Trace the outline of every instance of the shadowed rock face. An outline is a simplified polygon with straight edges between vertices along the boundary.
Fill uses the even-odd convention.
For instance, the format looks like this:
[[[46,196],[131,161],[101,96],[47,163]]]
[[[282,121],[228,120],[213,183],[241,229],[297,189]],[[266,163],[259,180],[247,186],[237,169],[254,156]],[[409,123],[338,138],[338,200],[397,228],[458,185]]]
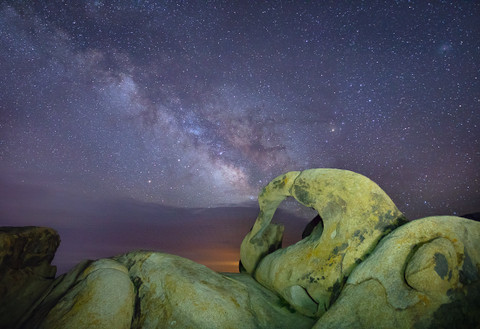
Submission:
[[[349,171],[332,169],[312,169],[301,172],[290,172],[276,178],[264,188],[259,197],[260,212],[254,225],[243,241],[241,247],[241,260],[246,270],[250,273],[263,285],[278,293],[300,312],[309,316],[321,316],[337,298],[346,279],[355,266],[371,252],[381,237],[405,222],[404,216],[380,187],[366,177]],[[304,205],[315,209],[321,217],[324,226],[319,226],[308,236],[296,244],[283,249],[278,249],[281,243],[283,227],[270,222],[277,207],[287,196],[291,196]]]
[[[0,227],[0,234],[0,327],[5,328],[13,327],[19,320],[23,316],[30,311],[34,304],[46,291],[53,281],[56,271],[56,267],[50,265],[60,241],[59,235],[53,229],[37,227]]]
[[[302,233],[302,239],[303,239],[309,236],[313,233],[320,236],[323,231],[323,227],[324,227],[322,218],[318,215],[312,219],[307,225]]]

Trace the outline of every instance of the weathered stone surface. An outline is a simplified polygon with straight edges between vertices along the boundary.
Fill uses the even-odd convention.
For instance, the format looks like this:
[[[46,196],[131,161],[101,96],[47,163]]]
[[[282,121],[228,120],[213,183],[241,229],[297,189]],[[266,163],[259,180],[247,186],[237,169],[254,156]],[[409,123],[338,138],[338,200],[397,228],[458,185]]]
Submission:
[[[272,292],[263,287],[248,274],[219,274],[201,265],[180,257],[152,252],[133,252],[116,258],[82,262],[66,274],[61,276],[49,284],[25,312],[17,322],[17,326],[0,324],[0,328],[176,328],[310,328],[316,321],[298,313],[287,303]]]
[[[83,270],[76,280],[75,284],[61,297],[42,322],[39,328],[51,329],[70,328],[75,329],[86,328],[130,328],[135,299],[133,284],[129,278],[127,269],[122,264],[110,259],[102,259],[92,263]]]
[[[56,272],[56,267],[50,265],[60,241],[58,234],[53,229],[37,227],[0,227],[0,328],[14,328],[24,314],[30,311],[37,299],[42,296],[52,283]]]
[[[286,303],[273,293],[260,285],[247,274],[235,274],[223,275],[215,272],[204,266],[180,257],[160,253],[148,252],[135,252],[115,258],[129,269],[130,277],[135,286],[137,297],[132,325],[132,328],[194,328],[198,329],[231,328],[241,329],[254,328],[311,328],[315,321],[297,313]]]
[[[78,264],[71,270],[67,273],[62,275],[54,280],[54,281],[41,297],[37,299],[37,301],[32,307],[29,312],[25,313],[19,322],[19,328],[36,328],[45,318],[49,312],[68,291],[79,282],[79,279],[83,272],[93,261],[85,260]]]
[[[405,222],[403,215],[380,187],[366,177],[349,171],[333,169],[313,169],[300,172],[290,172],[276,178],[265,187],[259,197],[260,212],[254,225],[243,241],[241,247],[241,261],[247,271],[253,275],[264,286],[278,293],[284,298],[297,310],[308,316],[321,316],[335,300],[342,288],[347,277],[355,266],[371,252],[381,237]],[[270,223],[276,208],[288,196],[292,196],[302,204],[317,210],[323,221],[323,231],[320,225],[307,237],[294,245],[274,251],[281,243],[283,227]]]
[[[480,326],[480,244],[480,223],[462,218],[450,216],[420,218],[397,229],[382,240],[372,254],[362,263],[354,269],[337,301],[313,328],[453,328],[471,328]]]
[[[49,265],[59,242],[58,235],[52,229],[36,228],[0,228],[0,328],[210,328],[266,328],[418,328],[480,328],[480,223],[460,217],[445,216],[424,218],[405,224],[403,216],[388,197],[375,183],[360,175],[342,170],[317,169],[300,172],[291,172],[274,179],[259,196],[260,213],[254,226],[242,243],[241,256],[247,273],[221,274],[181,257],[155,252],[138,251],[107,259],[82,262],[68,273],[54,280],[55,268]],[[284,226],[271,224],[272,217],[278,205],[288,195],[320,213],[304,232],[303,239],[293,246],[280,250]]]

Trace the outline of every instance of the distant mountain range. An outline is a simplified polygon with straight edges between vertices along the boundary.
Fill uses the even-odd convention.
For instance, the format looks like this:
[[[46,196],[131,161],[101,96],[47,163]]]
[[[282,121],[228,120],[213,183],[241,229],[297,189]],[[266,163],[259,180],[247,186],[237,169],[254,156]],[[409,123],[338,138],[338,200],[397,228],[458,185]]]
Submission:
[[[475,212],[477,213],[473,213],[460,216],[466,218],[471,219],[476,221],[480,221],[480,212]]]

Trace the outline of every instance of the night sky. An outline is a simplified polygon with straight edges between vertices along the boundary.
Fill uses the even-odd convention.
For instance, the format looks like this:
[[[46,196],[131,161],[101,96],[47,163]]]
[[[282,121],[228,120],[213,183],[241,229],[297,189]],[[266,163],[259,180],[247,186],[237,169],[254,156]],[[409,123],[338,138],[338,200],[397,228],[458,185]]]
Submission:
[[[253,223],[257,214],[256,198],[262,187],[275,177],[287,171],[326,167],[348,169],[365,175],[380,185],[410,220],[427,216],[479,212],[480,206],[480,1],[125,1],[0,1],[0,225],[26,225],[49,226],[58,230],[63,240],[55,262],[63,272],[81,259],[103,257],[138,248],[160,250],[188,257],[218,270],[236,270],[240,242]],[[286,213],[281,213],[297,236],[309,218]]]

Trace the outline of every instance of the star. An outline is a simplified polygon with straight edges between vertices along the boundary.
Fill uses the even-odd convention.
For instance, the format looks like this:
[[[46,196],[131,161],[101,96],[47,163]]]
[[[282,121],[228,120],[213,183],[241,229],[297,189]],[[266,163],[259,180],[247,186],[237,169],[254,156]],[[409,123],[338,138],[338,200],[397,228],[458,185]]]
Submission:
[[[478,96],[480,63],[475,55],[480,47],[479,2],[441,2],[433,6],[427,2],[388,2],[364,3],[288,2],[278,6],[265,2],[250,2],[248,6],[228,1],[211,2],[185,1],[160,2],[144,1],[114,3],[80,0],[74,4],[43,1],[11,1],[0,4],[0,191],[19,191],[3,196],[0,217],[11,224],[76,226],[80,218],[93,217],[113,204],[158,205],[181,213],[182,209],[211,209],[218,207],[255,206],[256,196],[270,180],[287,171],[324,167],[346,169],[364,174],[382,187],[407,217],[413,219],[429,215],[477,212],[480,192],[480,117]],[[93,198],[102,209],[84,207]],[[79,203],[62,202],[67,196]],[[113,215],[104,221],[116,223]]]

